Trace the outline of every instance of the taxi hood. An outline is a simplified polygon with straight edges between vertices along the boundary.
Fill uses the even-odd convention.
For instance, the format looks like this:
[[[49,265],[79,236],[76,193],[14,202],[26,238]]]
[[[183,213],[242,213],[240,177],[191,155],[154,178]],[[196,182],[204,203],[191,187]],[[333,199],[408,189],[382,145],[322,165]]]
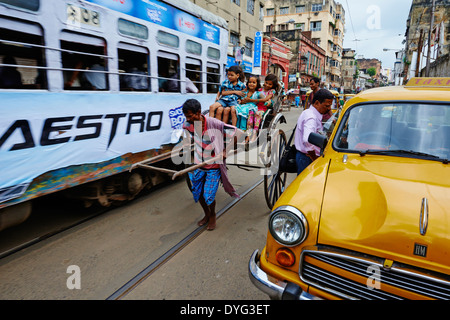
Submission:
[[[450,165],[439,162],[417,159],[371,155],[361,156],[356,154],[344,155],[340,154],[338,158],[331,160],[324,195],[318,239],[318,243],[361,252],[392,260],[449,273],[450,249],[450,190],[449,185]],[[424,211],[428,208],[428,219],[422,219],[421,213],[423,201],[427,201]]]

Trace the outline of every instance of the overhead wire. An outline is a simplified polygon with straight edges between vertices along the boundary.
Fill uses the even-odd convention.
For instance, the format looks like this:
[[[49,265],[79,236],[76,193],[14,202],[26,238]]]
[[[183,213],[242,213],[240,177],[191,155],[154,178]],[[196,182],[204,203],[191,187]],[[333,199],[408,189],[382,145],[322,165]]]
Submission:
[[[350,11],[350,6],[349,8],[348,0],[346,0],[347,7],[348,13],[350,20],[351,25],[354,36],[354,40],[352,41],[355,41],[356,49],[355,49],[357,52],[357,41],[359,41],[356,36],[354,28],[352,19]]]

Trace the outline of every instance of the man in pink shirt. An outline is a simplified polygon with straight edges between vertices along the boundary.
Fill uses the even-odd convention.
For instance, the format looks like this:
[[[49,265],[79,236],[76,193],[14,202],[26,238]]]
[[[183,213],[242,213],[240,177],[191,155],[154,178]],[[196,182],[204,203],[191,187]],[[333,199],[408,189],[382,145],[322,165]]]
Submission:
[[[320,156],[320,152],[319,148],[309,143],[308,138],[311,132],[320,133],[323,131],[322,120],[323,115],[330,111],[334,96],[331,92],[325,89],[321,89],[314,94],[314,96],[311,107],[302,112],[298,120],[295,135],[295,146],[297,150],[296,160],[297,164],[297,174],[299,174],[311,163]]]

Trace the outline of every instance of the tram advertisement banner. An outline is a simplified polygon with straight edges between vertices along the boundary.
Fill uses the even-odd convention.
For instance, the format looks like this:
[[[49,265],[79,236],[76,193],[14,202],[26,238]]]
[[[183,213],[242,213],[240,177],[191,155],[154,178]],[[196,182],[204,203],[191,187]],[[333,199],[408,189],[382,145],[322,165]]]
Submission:
[[[158,150],[163,145],[177,143],[180,136],[181,126],[185,119],[180,107],[188,98],[198,99],[205,110],[214,102],[214,95],[176,94],[156,94],[151,96],[144,94],[130,95],[107,93],[27,93],[0,93],[1,104],[0,109],[0,203],[19,197],[34,179],[46,173],[46,178],[57,180],[56,175],[72,174],[71,166],[102,163],[106,161],[114,161],[116,170],[126,170],[130,168],[120,168],[127,156],[150,150]],[[41,181],[40,183],[58,188],[58,181]],[[95,175],[95,172],[81,172],[87,175]]]
[[[86,1],[97,4],[122,13],[138,18],[155,23],[161,26],[182,32],[201,39],[220,45],[220,29],[217,27],[181,10],[173,7],[160,1],[144,0],[129,0],[125,1],[103,0],[86,0]]]

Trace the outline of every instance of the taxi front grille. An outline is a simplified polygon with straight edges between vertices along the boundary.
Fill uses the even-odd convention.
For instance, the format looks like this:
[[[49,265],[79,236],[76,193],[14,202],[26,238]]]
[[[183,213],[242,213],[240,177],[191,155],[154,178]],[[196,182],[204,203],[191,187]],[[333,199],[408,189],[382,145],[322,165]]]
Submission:
[[[406,272],[399,269],[393,268],[386,270],[379,263],[338,254],[325,252],[311,251],[304,252],[300,269],[300,276],[304,282],[311,285],[342,298],[349,299],[385,300],[386,299],[404,299],[401,294],[411,293],[418,299],[450,299],[450,282],[432,277],[430,277],[408,271]],[[377,286],[372,280],[379,281]]]

